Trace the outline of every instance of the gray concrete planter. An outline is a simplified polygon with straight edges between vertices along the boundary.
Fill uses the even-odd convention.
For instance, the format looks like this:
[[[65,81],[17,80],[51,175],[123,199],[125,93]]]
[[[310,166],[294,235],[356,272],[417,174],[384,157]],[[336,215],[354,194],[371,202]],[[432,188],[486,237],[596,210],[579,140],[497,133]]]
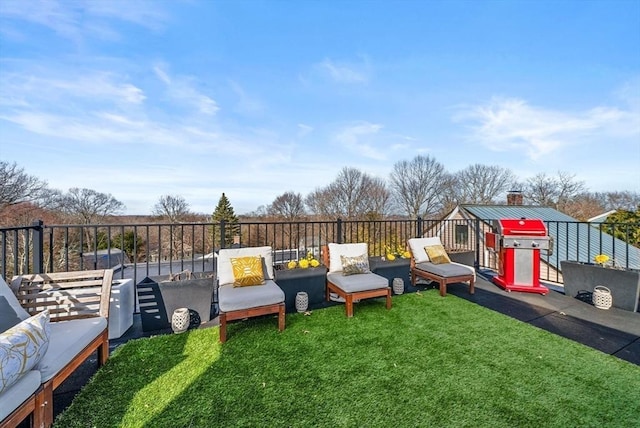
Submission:
[[[611,268],[607,268],[594,264],[571,261],[561,261],[561,268],[564,281],[564,290],[566,295],[576,297],[578,293],[586,291],[593,293],[594,287],[599,285],[607,287],[611,292],[613,303],[613,307],[630,311],[638,311],[640,295],[640,270],[630,269],[623,270]]]
[[[171,321],[174,311],[179,308],[185,307],[199,316],[193,318],[203,323],[210,321],[212,310],[212,301],[214,290],[214,273],[210,272],[192,273],[192,279],[186,279],[170,281],[171,275],[164,275],[145,278],[137,284],[137,291],[143,332],[150,331],[162,330],[171,328]]]

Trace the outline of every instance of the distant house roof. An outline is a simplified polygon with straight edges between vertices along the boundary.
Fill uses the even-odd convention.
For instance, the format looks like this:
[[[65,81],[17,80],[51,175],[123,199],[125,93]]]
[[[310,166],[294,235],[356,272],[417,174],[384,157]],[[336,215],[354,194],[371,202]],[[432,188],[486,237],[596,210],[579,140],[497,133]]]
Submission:
[[[593,217],[587,220],[587,222],[596,223],[602,223],[606,221],[609,216],[617,212],[617,210],[611,210]]]
[[[548,261],[553,267],[560,269],[560,260],[573,260],[585,262],[593,262],[594,255],[601,254],[606,254],[614,260],[618,265],[638,269],[640,268],[640,249],[599,230],[599,224],[592,225],[584,222],[579,222],[575,219],[550,207],[509,205],[461,205],[459,209],[463,215],[467,213],[487,223],[502,218],[534,218],[543,220],[547,226],[549,235],[553,238],[553,254]]]

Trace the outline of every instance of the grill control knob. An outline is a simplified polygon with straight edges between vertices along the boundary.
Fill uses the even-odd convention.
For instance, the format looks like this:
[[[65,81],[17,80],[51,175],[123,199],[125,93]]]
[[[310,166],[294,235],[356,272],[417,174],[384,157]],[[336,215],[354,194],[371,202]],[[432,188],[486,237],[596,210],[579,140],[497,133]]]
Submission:
[[[534,248],[535,248],[539,247],[539,243],[538,243],[534,241],[531,243],[531,247]]]
[[[519,241],[514,240],[513,242],[513,246],[515,247],[519,247],[520,245]]]

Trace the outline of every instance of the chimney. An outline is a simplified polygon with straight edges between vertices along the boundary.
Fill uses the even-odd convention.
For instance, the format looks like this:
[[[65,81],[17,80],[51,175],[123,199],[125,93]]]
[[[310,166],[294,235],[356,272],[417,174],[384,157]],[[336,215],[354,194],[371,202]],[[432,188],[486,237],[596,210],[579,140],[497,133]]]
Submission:
[[[522,191],[520,191],[512,190],[507,193],[507,205],[516,205],[520,206],[523,205],[523,198]]]

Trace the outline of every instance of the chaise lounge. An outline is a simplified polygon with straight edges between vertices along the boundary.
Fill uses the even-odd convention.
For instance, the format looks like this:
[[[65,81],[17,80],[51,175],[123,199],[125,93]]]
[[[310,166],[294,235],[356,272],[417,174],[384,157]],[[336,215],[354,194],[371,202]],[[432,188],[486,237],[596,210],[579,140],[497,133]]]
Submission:
[[[418,277],[439,283],[440,296],[446,296],[447,288],[447,284],[463,282],[469,282],[469,293],[474,295],[474,286],[476,277],[474,269],[468,266],[453,262],[449,260],[443,247],[439,237],[430,237],[426,238],[413,238],[408,240],[408,244],[412,255],[410,265],[411,283],[414,287]]]

